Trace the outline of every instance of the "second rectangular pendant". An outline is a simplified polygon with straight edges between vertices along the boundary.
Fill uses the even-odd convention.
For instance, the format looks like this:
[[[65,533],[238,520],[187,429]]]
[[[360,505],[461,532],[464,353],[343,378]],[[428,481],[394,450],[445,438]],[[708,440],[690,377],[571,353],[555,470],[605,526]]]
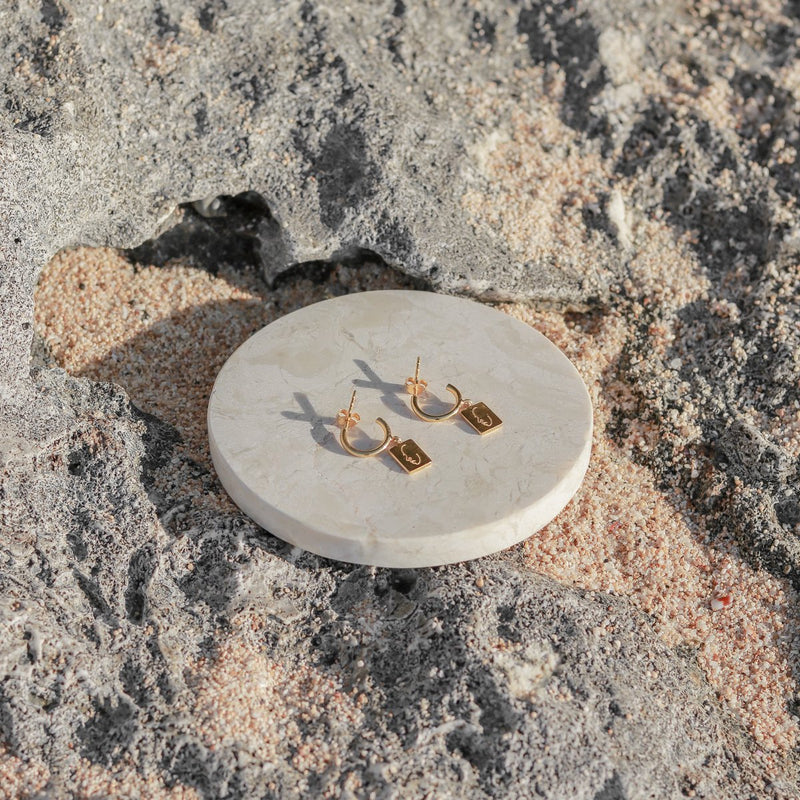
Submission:
[[[476,431],[482,435],[497,429],[502,425],[502,421],[484,402],[479,402],[468,406],[460,412],[465,421]]]

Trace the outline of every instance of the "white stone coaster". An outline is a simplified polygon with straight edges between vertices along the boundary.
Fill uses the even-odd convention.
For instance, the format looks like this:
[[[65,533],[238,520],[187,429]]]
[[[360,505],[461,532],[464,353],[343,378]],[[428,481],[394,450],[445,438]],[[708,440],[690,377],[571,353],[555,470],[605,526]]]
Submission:
[[[545,336],[518,320],[477,302],[427,292],[378,291],[347,295],[308,306],[267,325],[238,348],[219,373],[209,402],[208,425],[211,454],[220,480],[236,504],[257,523],[279,538],[320,555],[343,561],[390,567],[425,567],[472,559],[504,549],[528,537],[552,519],[577,491],[589,462],[593,414],[588,392],[574,366]],[[336,412],[348,406],[353,387],[357,390],[355,409],[362,421],[351,432],[351,441],[362,449],[379,443],[383,435],[374,418],[383,417],[397,437],[413,439],[433,461],[424,469],[408,475],[388,453],[368,458],[352,457],[340,446]],[[467,400],[484,402],[502,421],[501,427],[481,436],[459,415],[446,422],[426,423],[413,414],[404,381],[413,375],[417,356],[421,357],[420,376],[428,382],[428,393],[419,397],[424,411],[439,414],[454,403],[446,384],[456,386]]]

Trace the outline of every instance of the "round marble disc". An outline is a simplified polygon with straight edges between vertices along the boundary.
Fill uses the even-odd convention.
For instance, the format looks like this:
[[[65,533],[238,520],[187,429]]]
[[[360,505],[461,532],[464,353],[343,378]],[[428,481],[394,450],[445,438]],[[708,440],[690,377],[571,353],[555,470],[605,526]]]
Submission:
[[[308,306],[271,323],[242,344],[220,370],[209,401],[208,425],[211,454],[220,480],[236,504],[256,522],[281,539],[320,555],[343,561],[390,567],[425,567],[472,559],[512,546],[544,526],[565,506],[581,484],[590,457],[592,410],[588,392],[574,366],[556,346],[533,328],[499,311],[473,301],[426,292],[378,291],[347,295]],[[363,459],[347,454],[340,444],[336,413],[348,405],[353,387],[357,390],[355,409],[361,419],[350,438],[361,449],[378,444],[384,435],[374,419],[383,417],[396,437],[413,440],[432,461],[427,467],[408,474],[389,453]],[[425,423],[413,414],[404,381],[413,374],[417,355],[429,390],[419,398],[424,410],[435,415],[452,406],[454,397],[444,388],[450,382],[478,407],[474,427],[459,414],[447,422]],[[503,423],[481,436],[476,430],[489,426],[498,418]],[[404,451],[414,462],[423,460],[409,445]]]

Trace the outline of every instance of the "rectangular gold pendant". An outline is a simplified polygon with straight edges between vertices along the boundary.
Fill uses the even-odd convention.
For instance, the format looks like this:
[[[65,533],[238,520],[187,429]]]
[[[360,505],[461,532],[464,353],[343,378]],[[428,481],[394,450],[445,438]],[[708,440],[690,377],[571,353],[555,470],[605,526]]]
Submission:
[[[412,473],[418,471],[431,464],[431,459],[412,439],[408,439],[397,444],[389,448],[388,452],[407,473]]]
[[[498,428],[502,425],[502,421],[484,402],[479,402],[471,405],[464,409],[460,412],[465,421],[476,431],[482,435]]]

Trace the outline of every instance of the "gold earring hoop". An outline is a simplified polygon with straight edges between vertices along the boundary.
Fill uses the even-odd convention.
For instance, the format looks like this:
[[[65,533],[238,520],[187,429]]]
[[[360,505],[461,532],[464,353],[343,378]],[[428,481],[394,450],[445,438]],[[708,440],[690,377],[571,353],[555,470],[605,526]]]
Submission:
[[[407,378],[405,385],[408,393],[412,395],[411,400],[411,408],[419,418],[427,422],[441,422],[452,418],[460,413],[463,419],[477,432],[482,435],[498,428],[502,425],[502,420],[483,402],[475,402],[463,398],[461,392],[453,385],[448,383],[445,388],[455,397],[455,403],[451,408],[440,414],[431,414],[423,410],[419,403],[419,396],[427,390],[427,382],[419,376],[421,358],[417,357],[415,373],[414,377]]]
[[[350,404],[347,410],[341,409],[337,415],[337,423],[341,427],[340,436],[340,442],[344,450],[355,457],[369,457],[379,455],[391,446],[397,437],[393,437],[390,429],[385,420],[379,417],[375,421],[383,429],[384,437],[381,443],[373,448],[365,449],[357,448],[350,443],[347,437],[348,430],[360,421],[360,416],[353,412],[356,394],[355,389],[351,397]]]
[[[352,394],[348,409],[340,409],[335,420],[341,429],[339,438],[343,449],[351,455],[362,458],[380,455],[384,452],[388,452],[397,463],[408,473],[416,472],[431,464],[431,458],[411,439],[405,440],[393,435],[387,422],[381,417],[376,418],[376,423],[383,429],[384,437],[380,444],[368,449],[360,449],[351,444],[348,439],[348,430],[357,424],[360,419],[359,415],[353,411],[356,395],[355,389]]]
[[[427,382],[419,377],[421,359],[418,357],[416,363],[415,375],[406,379],[406,389],[408,393],[412,395],[411,404],[414,413],[421,419],[428,422],[436,422],[448,420],[454,416],[459,412],[464,401],[460,392],[456,387],[451,384],[447,384],[446,388],[455,398],[455,404],[448,410],[439,414],[430,414],[426,412],[420,407],[418,397],[427,390]]]

